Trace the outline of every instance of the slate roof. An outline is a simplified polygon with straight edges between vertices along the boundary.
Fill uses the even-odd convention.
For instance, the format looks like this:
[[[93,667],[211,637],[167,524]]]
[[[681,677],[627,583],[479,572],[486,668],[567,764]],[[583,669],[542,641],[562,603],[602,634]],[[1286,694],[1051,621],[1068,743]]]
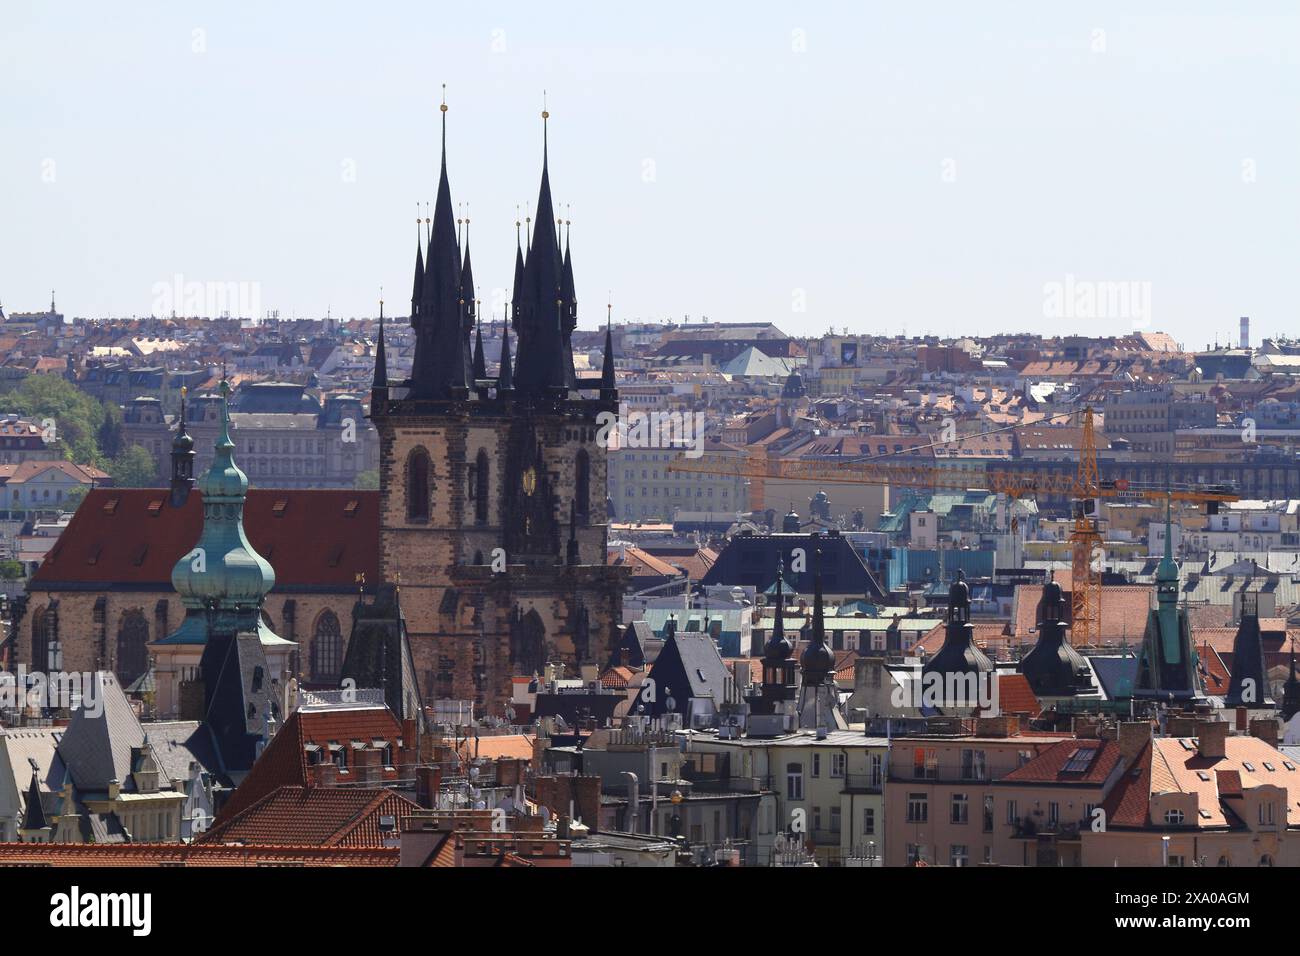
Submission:
[[[132,792],[131,769],[132,748],[143,746],[145,734],[114,674],[102,672],[97,675],[100,682],[99,697],[103,704],[94,714],[84,706],[75,710],[58,746],[58,754],[66,766],[77,789],[84,793],[105,792],[110,780],[117,780],[125,792]]]

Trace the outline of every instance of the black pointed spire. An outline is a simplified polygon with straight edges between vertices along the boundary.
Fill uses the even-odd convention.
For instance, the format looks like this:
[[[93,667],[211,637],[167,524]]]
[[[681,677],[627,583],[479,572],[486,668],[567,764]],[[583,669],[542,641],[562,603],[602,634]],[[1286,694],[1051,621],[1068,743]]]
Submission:
[[[42,805],[37,767],[33,764],[31,780],[28,789],[21,830],[29,832],[36,832],[49,828],[50,824],[47,819]]]
[[[497,389],[498,395],[508,394],[513,391],[514,384],[509,341],[509,325],[503,326],[501,353]]]
[[[383,300],[381,299],[379,305],[379,326],[377,338],[376,351],[372,389],[386,389],[388,384],[385,341],[384,336],[384,329]]]
[[[178,508],[184,505],[195,483],[193,472],[196,454],[194,450],[194,440],[187,432],[186,405],[187,389],[182,386],[178,428],[172,444],[172,472],[170,486],[170,505]]]
[[[607,309],[607,321],[602,362],[601,381],[601,398],[606,399],[616,398],[616,381],[612,335],[612,304],[608,304]]]
[[[516,301],[515,328],[519,337],[517,383],[519,391],[530,397],[556,396],[576,386],[564,308],[564,264],[555,227],[556,220],[549,179],[548,143],[546,125],[550,113],[543,111],[544,129],[543,168],[538,200],[537,223],[520,278],[516,281]]]
[[[418,312],[420,302],[422,298],[422,290],[424,278],[424,266],[420,226],[421,220],[418,214],[418,203],[417,206],[417,251],[415,263],[411,302],[411,314],[412,325],[414,325]]]
[[[440,175],[423,275],[418,315],[413,321],[416,331],[416,346],[410,386],[410,397],[415,399],[462,398],[466,396],[472,372],[468,330],[464,327],[460,298],[463,266],[458,244],[446,162],[446,102],[440,106],[442,114],[442,141]]]
[[[475,325],[475,341],[473,357],[473,376],[476,381],[486,379],[486,367],[483,340],[481,330],[481,321]]]
[[[801,669],[803,673],[805,686],[821,685],[834,670],[834,654],[826,644],[825,637],[822,579],[822,550],[818,541],[815,551],[814,584],[814,604],[809,643],[800,658]]]

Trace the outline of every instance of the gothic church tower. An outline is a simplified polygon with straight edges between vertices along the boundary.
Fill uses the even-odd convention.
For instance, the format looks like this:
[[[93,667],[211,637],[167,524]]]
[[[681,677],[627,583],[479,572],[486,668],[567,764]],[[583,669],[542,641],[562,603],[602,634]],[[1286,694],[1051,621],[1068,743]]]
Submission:
[[[512,362],[509,328],[504,336],[498,376],[487,378],[469,248],[468,223],[460,234],[454,219],[446,162],[446,105],[442,106],[442,160],[434,214],[426,242],[417,242],[410,320],[416,337],[411,378],[389,382],[381,328],[370,414],[381,438],[381,561],[386,582],[399,585],[415,666],[425,698],[472,699],[485,712],[502,713],[508,701],[512,676],[531,676],[551,661],[576,666],[605,663],[620,623],[623,570],[606,566],[606,450],[596,443],[600,412],[618,412],[611,353],[600,377],[577,378],[569,339],[578,319],[571,258],[552,205],[545,142],[536,226],[526,245],[517,242],[510,324],[518,345]]]

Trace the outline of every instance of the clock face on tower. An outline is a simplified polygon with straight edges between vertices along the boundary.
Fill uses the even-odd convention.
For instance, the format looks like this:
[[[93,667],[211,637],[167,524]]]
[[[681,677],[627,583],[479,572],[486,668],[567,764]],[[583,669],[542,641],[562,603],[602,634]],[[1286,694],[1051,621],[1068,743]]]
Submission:
[[[532,496],[536,490],[537,476],[535,469],[532,466],[523,471],[521,483],[524,494],[528,496]]]

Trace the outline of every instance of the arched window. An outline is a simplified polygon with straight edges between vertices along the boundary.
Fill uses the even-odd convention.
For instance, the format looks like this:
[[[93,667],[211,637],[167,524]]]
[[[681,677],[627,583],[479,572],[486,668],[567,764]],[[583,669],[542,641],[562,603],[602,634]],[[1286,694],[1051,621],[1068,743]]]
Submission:
[[[487,453],[484,449],[479,449],[471,480],[472,484],[471,496],[475,505],[475,523],[481,525],[487,524],[489,519],[489,499],[490,495],[489,474],[489,459]]]
[[[123,689],[128,687],[147,671],[149,665],[147,645],[149,640],[149,627],[143,611],[139,609],[134,609],[124,613],[120,620],[117,638],[117,651],[115,672]]]
[[[45,671],[51,670],[49,657],[51,648],[50,617],[45,607],[41,607],[34,612],[32,620],[31,649],[31,667],[35,670]]]
[[[315,682],[335,682],[341,677],[343,647],[340,623],[336,613],[326,609],[318,618],[314,630],[311,646],[311,679]]]
[[[576,501],[576,516],[579,524],[586,525],[589,519],[590,511],[590,458],[586,449],[579,449],[576,461],[575,493]]]
[[[428,522],[430,514],[430,486],[429,479],[430,461],[428,453],[422,446],[410,452],[407,461],[406,500],[408,521],[417,522]]]
[[[1260,859],[1259,864],[1260,867],[1272,867],[1274,864],[1272,856],[1268,854],[1263,854]]]

